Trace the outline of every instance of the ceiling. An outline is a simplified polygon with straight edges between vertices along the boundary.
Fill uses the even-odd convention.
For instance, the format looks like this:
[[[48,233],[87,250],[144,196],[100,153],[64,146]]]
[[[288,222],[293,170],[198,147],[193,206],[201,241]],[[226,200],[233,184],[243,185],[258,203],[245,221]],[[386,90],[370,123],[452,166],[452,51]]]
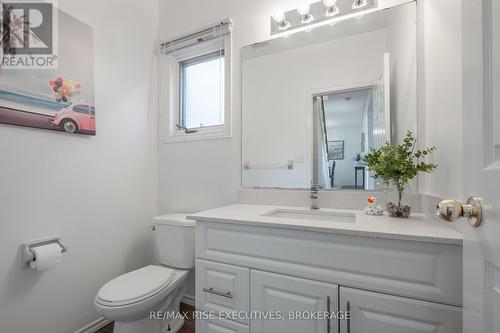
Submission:
[[[372,92],[372,88],[366,88],[368,89],[354,90],[341,92],[324,95],[325,119],[327,129],[351,127],[362,127],[364,114],[367,103],[371,96]]]

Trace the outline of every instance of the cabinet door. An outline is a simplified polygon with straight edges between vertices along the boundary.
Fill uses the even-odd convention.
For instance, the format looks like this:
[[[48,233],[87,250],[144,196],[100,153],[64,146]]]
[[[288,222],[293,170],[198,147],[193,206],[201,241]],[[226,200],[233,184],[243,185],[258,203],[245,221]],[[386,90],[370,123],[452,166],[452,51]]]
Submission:
[[[252,270],[251,275],[251,286],[250,290],[251,298],[251,310],[263,315],[280,313],[284,320],[276,320],[256,318],[251,320],[251,333],[337,333],[338,320],[325,318],[327,312],[337,313],[338,309],[338,287],[334,285],[282,275]],[[310,316],[324,315],[319,319]],[[299,314],[306,319],[296,319]]]
[[[238,323],[227,320],[196,320],[196,332],[199,333],[249,333],[250,331],[248,326]]]
[[[348,288],[340,287],[340,307],[341,311],[350,311],[350,320],[340,320],[341,333],[453,333],[462,332],[462,308],[423,301],[377,293]]]

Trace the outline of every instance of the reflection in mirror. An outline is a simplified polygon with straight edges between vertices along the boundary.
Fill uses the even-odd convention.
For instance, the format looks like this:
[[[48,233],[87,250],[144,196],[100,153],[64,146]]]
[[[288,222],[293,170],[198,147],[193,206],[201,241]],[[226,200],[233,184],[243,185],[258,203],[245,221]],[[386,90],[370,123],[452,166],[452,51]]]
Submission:
[[[376,85],[348,90],[327,93],[314,97],[314,120],[313,163],[313,183],[324,189],[375,189],[375,184],[362,161],[362,155],[371,148],[380,147],[386,139],[383,97],[380,96],[380,90]]]
[[[416,2],[408,2],[388,9],[376,11],[354,19],[347,20],[248,46],[242,49],[242,141],[242,187],[309,188],[313,183],[324,189],[378,189],[377,185],[362,162],[362,156],[372,148],[379,147],[386,140],[397,143],[408,129],[416,133],[417,113]]]

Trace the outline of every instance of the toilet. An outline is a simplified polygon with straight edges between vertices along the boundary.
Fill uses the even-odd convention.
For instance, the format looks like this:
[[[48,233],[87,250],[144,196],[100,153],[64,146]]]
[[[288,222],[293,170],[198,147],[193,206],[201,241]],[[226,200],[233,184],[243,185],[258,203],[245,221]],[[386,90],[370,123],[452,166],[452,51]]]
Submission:
[[[185,280],[189,272],[194,266],[194,250],[195,222],[186,219],[186,214],[171,214],[155,217],[154,222],[155,244],[159,265],[150,265],[119,276],[108,282],[100,289],[94,299],[94,303],[98,313],[110,320],[115,322],[114,333],[158,333],[162,332],[175,333],[183,326],[184,320],[179,316],[150,316],[154,314],[177,313],[181,301],[185,293]]]

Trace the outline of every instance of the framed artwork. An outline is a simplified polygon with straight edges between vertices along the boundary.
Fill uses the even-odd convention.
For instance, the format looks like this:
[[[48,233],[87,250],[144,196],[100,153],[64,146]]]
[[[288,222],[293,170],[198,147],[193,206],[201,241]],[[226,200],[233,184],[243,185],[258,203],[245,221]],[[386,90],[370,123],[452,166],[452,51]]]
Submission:
[[[4,58],[17,60],[7,62],[18,66],[0,66],[0,124],[5,124],[29,127],[76,134],[96,135],[96,116],[94,90],[94,72],[93,31],[92,27],[55,7],[42,12],[44,22],[51,22],[57,19],[57,24],[45,28],[50,34],[29,35],[29,39],[37,42],[36,47],[32,53],[37,54],[34,58],[36,62],[29,67],[23,61],[23,53],[18,50],[2,49]],[[26,20],[28,16],[17,17],[15,10],[11,15],[11,20]],[[19,39],[26,38],[18,31],[10,31],[11,35]],[[44,54],[39,50],[41,45],[50,49]],[[41,64],[45,67],[35,68],[35,64]]]
[[[344,158],[344,140],[335,140],[333,141],[329,141],[328,144],[328,160],[343,160]]]

